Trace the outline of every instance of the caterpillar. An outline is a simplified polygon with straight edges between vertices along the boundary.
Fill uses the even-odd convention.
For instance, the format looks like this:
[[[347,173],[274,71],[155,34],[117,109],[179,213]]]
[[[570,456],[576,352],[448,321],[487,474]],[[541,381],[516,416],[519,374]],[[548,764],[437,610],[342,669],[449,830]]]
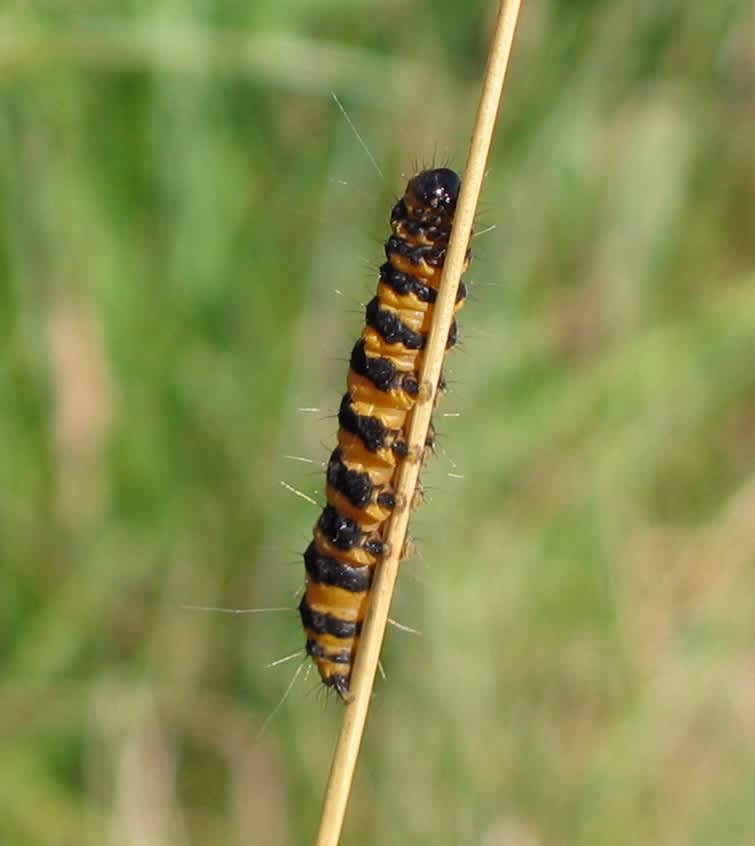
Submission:
[[[366,305],[365,326],[351,353],[347,387],[338,411],[338,442],[326,465],[326,505],[313,529],[313,539],[304,553],[305,590],[298,609],[306,637],[306,653],[312,658],[326,687],[332,687],[347,702],[351,672],[369,602],[373,575],[385,552],[384,533],[391,513],[398,505],[394,491],[398,467],[408,453],[406,438],[409,417],[419,394],[423,350],[431,323],[461,183],[459,176],[448,168],[424,170],[409,180],[404,195],[392,208],[390,223],[392,233],[385,243],[386,260],[380,268],[376,296]],[[455,305],[456,312],[464,305],[466,289],[461,281]],[[446,349],[450,349],[458,339],[455,319],[450,329]],[[430,428],[424,454],[432,452],[435,431]]]

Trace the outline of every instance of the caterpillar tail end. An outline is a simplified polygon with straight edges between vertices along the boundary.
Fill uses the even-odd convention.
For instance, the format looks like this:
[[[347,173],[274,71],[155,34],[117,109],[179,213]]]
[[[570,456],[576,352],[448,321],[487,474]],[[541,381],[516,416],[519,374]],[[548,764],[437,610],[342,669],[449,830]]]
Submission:
[[[350,680],[349,676],[337,674],[330,677],[326,683],[329,686],[335,689],[341,700],[346,704],[350,703],[354,698],[353,694],[350,690]]]
[[[350,689],[351,666],[347,668],[337,667],[334,670],[334,664],[329,661],[319,661],[315,659],[321,679],[325,687],[331,689],[335,690],[342,702],[346,704],[352,701],[354,697]]]

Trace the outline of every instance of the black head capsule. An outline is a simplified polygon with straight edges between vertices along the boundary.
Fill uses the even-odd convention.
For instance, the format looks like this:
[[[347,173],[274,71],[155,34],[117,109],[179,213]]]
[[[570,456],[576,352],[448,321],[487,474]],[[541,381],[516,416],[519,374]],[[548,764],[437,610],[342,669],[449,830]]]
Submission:
[[[461,187],[461,179],[453,170],[446,168],[435,169],[423,171],[412,179],[406,190],[411,190],[419,202],[436,209],[451,209],[455,206]]]

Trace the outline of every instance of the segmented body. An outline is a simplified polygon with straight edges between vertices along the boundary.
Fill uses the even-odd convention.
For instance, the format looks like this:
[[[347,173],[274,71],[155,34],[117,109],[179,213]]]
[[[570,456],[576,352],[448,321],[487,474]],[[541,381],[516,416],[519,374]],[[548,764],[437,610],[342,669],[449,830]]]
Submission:
[[[373,573],[383,554],[386,523],[396,503],[394,488],[398,466],[407,455],[406,436],[408,418],[417,400],[424,347],[432,318],[460,186],[459,176],[447,168],[423,171],[409,181],[404,195],[394,206],[391,216],[392,234],[385,243],[386,262],[381,266],[377,294],[366,307],[366,324],[352,351],[347,386],[339,411],[338,445],[330,457],[327,468],[326,505],[314,528],[314,538],[304,554],[307,581],[299,609],[307,639],[306,652],[312,657],[325,684],[347,699],[352,666],[368,606]],[[466,290],[461,282],[455,310],[462,307]],[[456,326],[453,322],[446,347],[451,348],[456,340]]]

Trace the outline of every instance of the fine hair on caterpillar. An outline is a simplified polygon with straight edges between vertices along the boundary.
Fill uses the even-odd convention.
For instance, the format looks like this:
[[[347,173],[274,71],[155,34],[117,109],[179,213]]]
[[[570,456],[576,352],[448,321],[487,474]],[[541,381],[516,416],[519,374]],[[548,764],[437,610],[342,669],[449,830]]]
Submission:
[[[327,502],[314,528],[313,539],[304,554],[305,588],[299,610],[306,637],[306,653],[312,658],[325,685],[334,688],[343,700],[348,699],[351,672],[369,602],[374,572],[386,552],[384,540],[387,523],[394,509],[418,506],[422,492],[410,503],[398,502],[393,489],[403,460],[424,460],[433,449],[435,431],[431,429],[422,455],[411,455],[405,438],[412,411],[426,388],[419,383],[424,349],[432,319],[461,183],[457,173],[444,167],[421,171],[408,182],[403,196],[393,206],[390,221],[392,231],[385,244],[386,261],[380,266],[377,293],[365,307],[365,326],[351,353],[347,387],[338,412],[338,443],[327,462],[325,495]],[[447,351],[458,341],[455,319],[448,333]],[[467,292],[462,281],[457,294],[455,310],[461,309]]]

